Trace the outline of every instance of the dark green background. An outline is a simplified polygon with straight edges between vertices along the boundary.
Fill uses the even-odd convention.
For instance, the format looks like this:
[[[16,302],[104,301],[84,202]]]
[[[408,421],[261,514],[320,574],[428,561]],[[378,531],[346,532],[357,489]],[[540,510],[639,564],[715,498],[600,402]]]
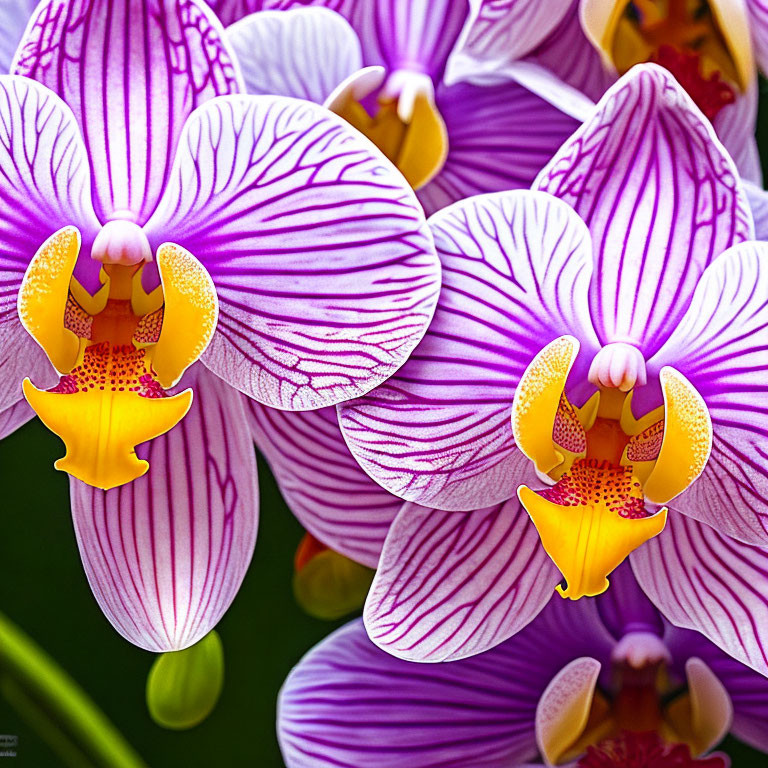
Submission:
[[[303,614],[295,604],[291,593],[292,557],[303,532],[286,508],[263,461],[260,465],[261,522],[254,560],[237,599],[218,627],[226,652],[227,675],[223,697],[210,719],[191,731],[176,733],[158,728],[148,717],[144,702],[144,685],[153,655],[135,648],[117,635],[100,612],[90,592],[80,562],[69,515],[67,477],[51,468],[54,460],[61,455],[61,443],[35,420],[0,443],[0,476],[2,480],[2,532],[0,536],[0,609],[36,640],[81,684],[152,768],[237,768],[248,766],[279,768],[282,764],[275,736],[275,701],[282,680],[301,655],[337,625],[316,621]],[[58,768],[62,763],[28,727],[0,699],[0,733],[18,734],[18,758],[0,758],[10,768]],[[766,767],[767,757],[731,740],[725,744],[736,768]],[[768,92],[763,82],[759,129],[763,161],[768,160]]]

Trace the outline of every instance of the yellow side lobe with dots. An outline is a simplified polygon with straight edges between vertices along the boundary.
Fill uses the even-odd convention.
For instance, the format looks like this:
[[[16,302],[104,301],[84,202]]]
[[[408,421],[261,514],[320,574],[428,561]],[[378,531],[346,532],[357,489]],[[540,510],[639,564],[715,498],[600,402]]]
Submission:
[[[557,590],[563,597],[574,599],[601,594],[610,586],[607,577],[633,550],[662,531],[666,523],[668,509],[664,508],[654,515],[642,518],[627,518],[619,515],[595,492],[594,496],[580,504],[566,506],[550,501],[526,486],[518,488],[518,496],[538,531],[543,546],[567,582],[566,589],[558,585]]]
[[[553,441],[553,428],[562,396],[570,370],[578,354],[580,346],[576,337],[564,336],[553,341],[538,353],[524,373],[516,389],[512,409],[512,426],[516,445],[522,453],[534,462],[539,472],[548,473],[564,461],[565,455],[555,448]]]
[[[660,373],[660,381],[663,392],[665,416],[663,442],[653,470],[650,474],[644,488],[645,495],[650,501],[661,504],[667,502],[689,487],[704,469],[711,451],[713,434],[711,419],[706,405],[701,396],[687,379],[672,367],[664,367]]]
[[[69,226],[59,230],[42,245],[29,264],[19,292],[17,305],[21,323],[27,331],[44,350],[57,371],[66,374],[77,364],[81,341],[64,323],[70,284],[80,248],[80,235],[75,227]]]
[[[102,288],[92,297],[71,277],[81,244],[75,227],[65,227],[43,244],[29,266],[19,297],[19,311],[26,329],[39,342],[63,377],[54,389],[41,392],[27,378],[23,383],[23,394],[46,426],[64,441],[67,453],[54,466],[95,487],[109,489],[129,482],[146,473],[149,463],[138,459],[134,447],[169,431],[187,414],[192,402],[191,389],[169,398],[163,388],[175,384],[187,366],[196,360],[208,344],[215,329],[218,307],[215,290],[206,270],[183,248],[169,244],[160,247],[157,257],[163,284],[162,296],[141,294],[140,265],[105,264],[101,274]],[[149,315],[137,314],[137,307],[152,308],[165,298],[164,306]]]
[[[165,243],[158,248],[156,257],[162,283],[164,306],[162,326],[159,338],[151,353],[152,368],[159,383],[166,389],[175,384],[189,365],[199,358],[210,342],[216,328],[218,317],[218,302],[215,288],[210,276],[203,266],[185,249],[175,244]]]
[[[42,391],[34,387],[28,378],[23,381],[24,395],[44,424],[64,441],[67,449],[65,456],[55,462],[55,467],[93,486],[107,490],[134,480],[147,472],[149,464],[136,456],[135,446],[167,432],[185,416],[191,406],[193,394],[190,389],[172,397],[152,398],[141,397],[132,392],[107,390],[98,393],[87,391],[70,394]]]

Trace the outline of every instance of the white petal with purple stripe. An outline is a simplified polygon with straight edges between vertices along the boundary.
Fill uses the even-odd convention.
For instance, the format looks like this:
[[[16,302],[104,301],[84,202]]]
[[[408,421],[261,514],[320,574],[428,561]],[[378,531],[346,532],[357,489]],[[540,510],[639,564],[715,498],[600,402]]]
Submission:
[[[700,276],[708,264],[730,246],[751,238],[752,226],[750,212],[735,167],[715,135],[711,125],[665,69],[647,63],[634,68],[604,95],[593,116],[569,139],[539,177],[535,186],[568,202],[587,223],[593,239],[596,277],[590,288],[590,312],[602,344],[620,340],[636,345],[648,360],[660,347],[683,317]]]
[[[443,285],[437,312],[425,337],[399,372],[364,398],[339,405],[341,426],[350,449],[368,474],[393,493],[407,500],[444,509],[468,510],[509,500],[531,470],[530,463],[516,450],[511,425],[511,408],[517,382],[531,360],[550,340],[572,333],[583,341],[582,357],[589,363],[597,343],[588,317],[586,299],[592,266],[588,231],[570,208],[549,196],[523,190],[474,197],[445,209],[429,219],[443,267]]]
[[[369,636],[379,646],[391,654],[410,661],[451,661],[486,651],[516,633],[532,620],[550,599],[561,577],[540,543],[537,531],[523,508],[516,499],[503,504],[470,512],[446,512],[407,504],[401,510],[391,528],[365,608],[364,617]]]
[[[157,211],[146,227],[152,242],[172,240],[191,250],[215,281],[220,307],[217,332],[203,359],[214,372],[261,403],[288,410],[315,409],[363,394],[399,369],[422,336],[434,312],[439,286],[439,264],[421,207],[399,173],[371,143],[339,117],[312,103],[283,97],[243,96],[217,99],[200,108],[187,123],[168,188]]]
[[[89,583],[102,610],[118,632],[130,642],[153,652],[180,650],[197,642],[215,626],[234,598],[247,569],[255,543],[258,514],[258,495],[255,455],[246,423],[242,396],[199,366],[193,404],[187,416],[171,431],[138,448],[140,455],[151,463],[147,474],[131,483],[105,492],[73,479],[71,485],[73,517],[79,548]]]

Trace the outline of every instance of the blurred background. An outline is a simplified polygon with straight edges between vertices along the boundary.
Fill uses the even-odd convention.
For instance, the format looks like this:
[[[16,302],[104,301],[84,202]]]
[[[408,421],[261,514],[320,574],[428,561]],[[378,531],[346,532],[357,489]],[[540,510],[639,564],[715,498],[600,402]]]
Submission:
[[[124,641],[106,621],[91,594],[80,561],[70,519],[67,477],[51,467],[62,452],[59,440],[35,419],[0,444],[0,477],[2,481],[2,528],[0,532],[0,610],[36,641],[81,685],[151,768],[238,768],[249,766],[276,768],[283,766],[275,734],[275,707],[278,691],[287,673],[306,651],[343,622],[323,622],[304,615],[292,595],[293,556],[303,533],[283,502],[264,461],[260,462],[261,511],[259,536],[252,566],[234,603],[218,627],[225,651],[226,676],[223,695],[212,715],[200,725],[186,732],[165,731],[148,716],[144,698],[146,677],[155,656]],[[0,696],[0,734],[18,735],[17,757],[0,758],[0,765],[15,768],[58,768],[65,765],[37,734]],[[734,768],[766,768],[768,758],[729,738],[723,748],[731,755]],[[763,80],[758,133],[765,172],[768,179],[768,88]]]

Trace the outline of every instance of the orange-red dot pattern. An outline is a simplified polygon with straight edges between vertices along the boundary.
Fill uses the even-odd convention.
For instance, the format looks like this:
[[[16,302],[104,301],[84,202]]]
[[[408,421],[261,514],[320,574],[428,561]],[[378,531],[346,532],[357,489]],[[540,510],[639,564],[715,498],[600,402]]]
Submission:
[[[553,442],[564,449],[577,454],[586,451],[587,445],[586,433],[579,420],[575,409],[563,394],[560,399],[553,427]]]
[[[570,470],[552,487],[538,492],[541,497],[561,506],[570,506],[603,505],[610,511],[622,517],[633,519],[651,516],[645,507],[641,484],[633,475],[631,467],[618,466],[604,460],[592,459],[583,459],[574,463]]]
[[[59,384],[51,391],[63,394],[73,394],[77,392],[134,392],[141,396],[150,398],[165,397],[166,393],[152,377],[145,350],[136,348],[131,345],[113,345],[105,341],[87,347],[84,353],[83,362],[60,380]]]
[[[664,420],[661,419],[640,433],[633,436],[629,439],[626,451],[627,459],[632,462],[636,462],[653,461],[657,459],[662,445],[664,433]]]
[[[91,338],[93,319],[74,299],[71,294],[68,294],[65,310],[64,321],[64,326],[80,338],[89,339]]]
[[[156,343],[160,336],[165,308],[161,308],[153,312],[143,316],[139,321],[134,336],[134,340],[138,343],[145,344]]]

